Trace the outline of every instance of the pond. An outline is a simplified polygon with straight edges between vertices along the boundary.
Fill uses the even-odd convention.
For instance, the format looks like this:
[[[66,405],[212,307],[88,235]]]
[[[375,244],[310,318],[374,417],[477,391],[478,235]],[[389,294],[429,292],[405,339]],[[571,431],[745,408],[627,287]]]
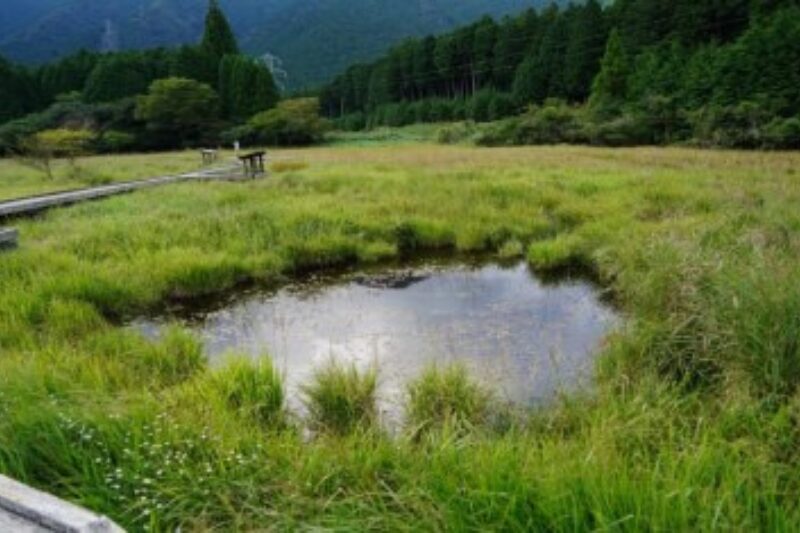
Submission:
[[[463,363],[501,398],[521,404],[532,404],[552,398],[556,392],[580,386],[591,374],[593,360],[609,330],[619,322],[619,317],[594,284],[581,277],[567,277],[553,281],[540,279],[523,264],[507,265],[483,262],[453,264],[434,262],[411,266],[318,277],[298,282],[275,291],[248,291],[197,308],[176,310],[168,316],[134,322],[133,327],[155,338],[167,323],[177,321],[195,332],[203,341],[213,364],[232,352],[258,357],[268,353],[285,374],[290,391],[308,379],[314,369],[333,359],[363,367],[378,365],[381,398],[399,398],[406,383],[431,364]]]

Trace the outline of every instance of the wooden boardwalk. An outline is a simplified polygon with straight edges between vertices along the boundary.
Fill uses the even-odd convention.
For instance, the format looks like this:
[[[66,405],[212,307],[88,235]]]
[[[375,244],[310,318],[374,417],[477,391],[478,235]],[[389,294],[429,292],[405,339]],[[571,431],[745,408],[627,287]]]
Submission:
[[[30,215],[50,208],[63,206],[127,193],[142,189],[186,181],[201,180],[234,179],[233,172],[241,172],[241,168],[238,164],[173,176],[166,176],[118,183],[95,187],[51,193],[10,200],[0,202],[0,218]]]
[[[0,475],[0,532],[27,533],[73,532],[78,533],[124,533],[123,529],[110,520],[48,494],[38,491],[11,479]]]
[[[237,163],[174,176],[165,176],[133,181],[123,182],[101,186],[50,193],[3,201],[0,201],[0,220],[18,217],[30,216],[48,209],[66,206],[82,202],[100,199],[158,186],[190,181],[231,180],[243,179],[242,166]],[[0,227],[0,250],[16,247],[18,238],[17,229]]]
[[[0,250],[5,249],[12,248],[16,246],[18,237],[18,231],[13,228],[0,228]]]

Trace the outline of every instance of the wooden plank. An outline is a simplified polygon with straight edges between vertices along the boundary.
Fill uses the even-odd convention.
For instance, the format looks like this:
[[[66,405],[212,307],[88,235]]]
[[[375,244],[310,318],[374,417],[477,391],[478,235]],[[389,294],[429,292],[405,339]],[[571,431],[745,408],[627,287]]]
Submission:
[[[5,249],[12,248],[16,247],[18,240],[18,231],[14,228],[0,228],[0,249]]]
[[[26,527],[23,531],[29,531],[90,533],[124,533],[123,529],[109,519],[91,512],[46,493],[34,489],[4,476],[0,476],[0,523],[12,524]]]
[[[65,206],[86,201],[104,198],[147,188],[192,180],[212,180],[231,179],[231,173],[239,170],[239,165],[228,165],[223,167],[213,168],[175,176],[166,176],[134,181],[125,182],[89,188],[58,192],[4,201],[0,202],[0,218],[29,215],[51,208]]]
[[[129,182],[43,195],[13,200],[0,202],[0,217],[16,216],[33,213],[47,209],[112,196],[150,187],[183,181],[190,178],[183,176],[167,176],[132,182]]]

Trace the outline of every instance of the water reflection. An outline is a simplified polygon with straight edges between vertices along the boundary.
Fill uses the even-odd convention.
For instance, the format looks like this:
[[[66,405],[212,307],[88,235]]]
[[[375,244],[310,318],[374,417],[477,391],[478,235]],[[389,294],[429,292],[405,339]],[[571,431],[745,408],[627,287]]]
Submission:
[[[253,293],[238,297],[217,308],[184,314],[181,320],[202,337],[212,361],[219,361],[229,352],[247,353],[256,358],[268,352],[285,372],[290,389],[307,379],[313,369],[332,358],[365,366],[376,363],[380,372],[382,397],[397,397],[406,382],[431,363],[462,362],[503,397],[526,405],[551,397],[557,390],[573,388],[589,375],[593,358],[605,334],[618,321],[614,310],[600,300],[597,289],[582,278],[543,283],[522,264],[506,267],[497,264],[463,265],[434,265],[353,275],[342,279],[301,283],[270,293]],[[136,322],[135,327],[154,336],[167,319]]]

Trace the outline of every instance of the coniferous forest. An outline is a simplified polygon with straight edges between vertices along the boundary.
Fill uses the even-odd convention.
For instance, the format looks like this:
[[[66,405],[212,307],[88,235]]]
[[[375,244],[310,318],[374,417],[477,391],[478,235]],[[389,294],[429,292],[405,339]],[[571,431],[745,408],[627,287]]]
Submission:
[[[43,131],[78,130],[85,132],[92,152],[108,152],[168,149],[189,146],[219,143],[226,130],[241,124],[258,113],[276,108],[280,95],[271,73],[265,64],[241,54],[234,33],[216,0],[211,0],[201,42],[174,49],[163,48],[102,54],[88,51],[80,51],[61,60],[35,68],[20,67],[0,58],[0,154],[24,151],[27,140]]]
[[[729,0],[718,2],[639,0],[619,0],[606,7],[594,0],[560,9],[555,5],[540,11],[530,10],[498,22],[488,17],[448,34],[404,41],[375,63],[354,65],[324,88],[321,95],[324,112],[348,130],[382,125],[397,126],[414,123],[470,120],[484,122],[517,117],[481,131],[477,140],[486,144],[520,144],[546,142],[588,142],[608,145],[667,143],[692,140],[699,144],[751,148],[800,146],[800,10],[795,0]]]
[[[241,141],[246,144],[316,142],[327,125],[317,117],[317,108],[340,129],[350,130],[428,122],[459,123],[440,132],[441,141],[454,142],[467,138],[483,145],[584,143],[610,146],[677,143],[742,148],[794,148],[800,146],[800,8],[796,0],[727,0],[719,2],[620,0],[605,5],[596,0],[523,12],[498,21],[487,16],[470,25],[445,34],[405,40],[373,63],[354,65],[316,92],[320,103],[310,99],[280,107],[270,116],[262,116],[277,105],[281,96],[267,66],[244,55],[217,1],[211,1],[204,34],[198,45],[101,54],[82,50],[55,62],[34,68],[16,65],[0,57],[0,153],[12,153],[37,132],[64,128],[88,130],[93,152],[155,150]],[[142,113],[140,103],[154,82],[170,78],[190,80],[195,84],[167,87],[164,97],[185,99],[185,120]]]

